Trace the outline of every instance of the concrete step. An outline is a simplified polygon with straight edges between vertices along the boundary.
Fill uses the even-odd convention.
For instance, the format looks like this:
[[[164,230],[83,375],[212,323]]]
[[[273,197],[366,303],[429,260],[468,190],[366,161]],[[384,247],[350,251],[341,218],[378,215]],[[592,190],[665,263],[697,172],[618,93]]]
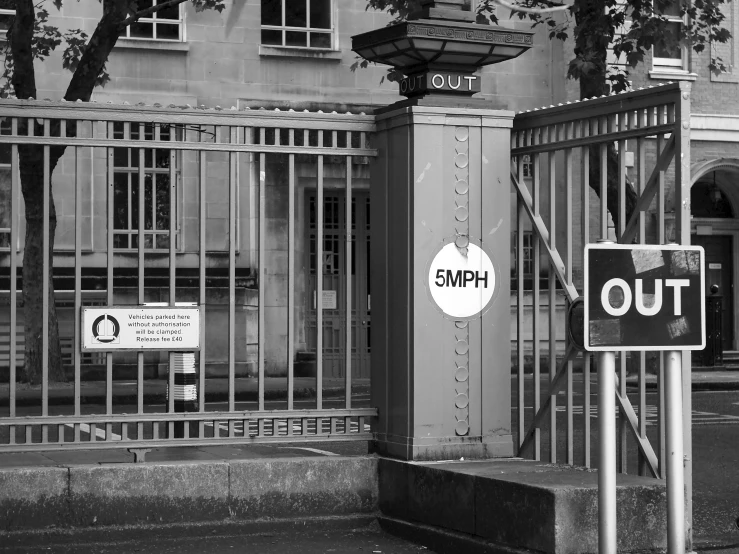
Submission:
[[[91,529],[130,525],[142,526],[216,522],[260,522],[300,520],[322,517],[376,517],[400,534],[424,543],[419,537],[435,538],[434,552],[501,553],[594,554],[598,548],[597,472],[517,459],[458,462],[405,462],[374,456],[314,457],[205,460],[90,465],[71,464],[60,467],[19,467],[0,469],[0,544],[8,534],[55,528]],[[618,537],[620,553],[664,549],[666,542],[666,513],[664,481],[622,475],[618,477]]]
[[[380,507],[382,514],[398,520],[448,531],[469,538],[472,544],[484,541],[506,548],[523,549],[554,554],[594,554],[598,552],[598,515],[597,472],[557,465],[520,460],[500,460],[430,463],[412,463],[380,458],[379,469]],[[664,549],[666,545],[666,491],[664,481],[620,474],[617,481],[618,515],[618,548],[620,552]]]

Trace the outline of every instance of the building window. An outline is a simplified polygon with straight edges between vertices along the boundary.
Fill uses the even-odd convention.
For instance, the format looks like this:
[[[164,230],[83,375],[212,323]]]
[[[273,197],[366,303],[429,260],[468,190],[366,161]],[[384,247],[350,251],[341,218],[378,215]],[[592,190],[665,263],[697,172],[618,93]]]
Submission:
[[[653,65],[655,71],[688,71],[687,56],[687,49],[680,44],[680,37],[684,23],[679,0],[672,0],[668,2],[659,2],[659,9],[657,1],[655,4],[655,12],[660,14],[667,19],[666,32],[666,40],[659,40],[654,44],[653,51]]]
[[[183,22],[183,4],[174,6],[170,6],[154,13],[147,17],[142,17],[136,22],[126,27],[126,31],[125,38],[144,40],[179,41],[184,41]],[[165,3],[168,0],[138,0],[135,7],[139,10]]]
[[[12,23],[15,16],[15,7],[14,0],[0,0],[0,39],[4,38]]]
[[[170,202],[172,190],[170,183],[170,150],[161,148],[148,148],[143,150],[144,183],[140,183],[140,173],[139,169],[141,148],[114,148],[114,249],[138,249],[139,209],[139,195],[143,184],[144,198],[144,248],[153,250],[168,249],[170,244]],[[120,139],[141,140],[140,124],[114,123],[114,138]],[[170,140],[170,133],[178,130],[168,125],[160,125],[158,140],[166,141]],[[155,131],[153,123],[144,125],[143,140],[151,141],[155,139]],[[130,125],[128,137],[125,129]],[[179,178],[179,171],[174,174]]]
[[[329,49],[333,48],[333,31],[332,0],[261,0],[261,43],[264,45],[300,48]]]

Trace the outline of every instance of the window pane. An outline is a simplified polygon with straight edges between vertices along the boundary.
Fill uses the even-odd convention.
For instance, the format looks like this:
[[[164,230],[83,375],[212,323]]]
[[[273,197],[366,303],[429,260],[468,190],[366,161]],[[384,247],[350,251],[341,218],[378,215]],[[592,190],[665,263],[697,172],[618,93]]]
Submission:
[[[282,13],[281,0],[262,0],[261,5],[261,25],[282,26]]]
[[[130,229],[129,220],[128,177],[126,173],[115,173],[114,178],[114,229]]]
[[[680,13],[681,9],[679,0],[657,0],[655,3],[655,11],[663,15],[668,16],[680,17]]]
[[[14,16],[2,14],[0,14],[0,30],[5,31],[9,29],[12,22]]]
[[[157,12],[154,17],[158,19],[172,19],[179,20],[179,5],[175,6],[170,6],[161,10]],[[156,4],[160,5],[170,0],[156,0]]]
[[[166,24],[158,23],[156,28],[157,32],[157,39],[174,40],[179,40],[179,30],[180,28],[178,24]]]
[[[128,167],[128,157],[129,149],[125,148],[114,148],[113,152],[114,154],[114,167]]]
[[[330,0],[311,0],[310,7],[310,27],[312,28],[331,29],[331,15]]]
[[[331,48],[331,38],[330,34],[326,33],[311,33],[310,46],[316,48]]]
[[[169,168],[169,163],[170,151],[163,149],[156,149],[156,168]]]
[[[307,33],[303,32],[289,31],[285,31],[286,39],[286,46],[298,46],[303,47],[307,46]]]
[[[150,23],[144,23],[138,22],[133,24],[129,27],[130,31],[130,37],[139,38],[153,38],[153,25]]]
[[[170,180],[168,175],[157,175],[156,184],[156,225],[155,229],[160,230],[169,230],[169,216],[170,188],[169,186]]]
[[[285,25],[295,27],[307,27],[307,21],[306,0],[285,0],[286,4],[285,9],[285,19],[286,17]]]
[[[666,31],[663,37],[655,43],[654,50],[654,56],[660,58],[681,59],[681,49],[679,43],[679,37],[681,24],[677,22],[666,24]]]
[[[261,35],[261,43],[267,45],[282,45],[282,31],[270,30],[262,30]]]

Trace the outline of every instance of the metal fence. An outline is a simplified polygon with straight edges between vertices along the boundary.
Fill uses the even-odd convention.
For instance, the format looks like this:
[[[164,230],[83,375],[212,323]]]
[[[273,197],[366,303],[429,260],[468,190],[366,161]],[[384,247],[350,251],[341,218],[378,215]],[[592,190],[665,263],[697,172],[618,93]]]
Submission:
[[[579,298],[583,280],[582,254],[585,244],[603,239],[621,243],[690,244],[690,211],[689,86],[683,82],[520,113],[515,117],[512,135],[512,181],[517,197],[517,222],[514,249],[516,312],[515,362],[517,366],[516,415],[514,426],[520,456],[592,467],[591,420],[598,412],[591,398],[591,356],[576,349],[565,322],[566,309]],[[664,478],[664,369],[661,357],[644,352],[619,355],[616,378],[618,418],[618,471],[625,473],[635,467],[639,474]],[[683,356],[684,420],[687,498],[690,503],[691,447],[690,356]],[[659,392],[651,406],[647,401],[646,372],[656,372]],[[632,216],[627,220],[629,182],[634,190]],[[636,373],[636,391],[627,390],[627,376]],[[563,394],[565,406],[558,406],[559,394]],[[548,375],[542,389],[542,371]]]
[[[351,254],[356,215],[351,198],[368,186],[368,159],[377,153],[368,144],[374,125],[372,116],[336,113],[114,105],[9,100],[0,102],[0,266],[2,272],[0,331],[0,373],[6,365],[7,408],[0,408],[0,452],[80,448],[142,448],[171,445],[371,439],[368,422],[377,410],[352,407],[353,359],[357,337],[352,335],[354,258]],[[196,368],[198,386],[195,412],[176,412],[174,393],[161,405],[146,402],[151,377],[166,376],[169,391],[175,390],[174,352],[85,353],[81,349],[80,313],[83,306],[141,305],[149,302],[195,303],[204,319]],[[18,383],[29,338],[24,336],[23,264],[27,211],[23,201],[22,148],[41,148],[43,239],[44,266],[53,260],[54,274],[43,271],[42,376],[34,401],[18,407],[19,386],[28,398],[28,386]],[[342,408],[324,407],[324,310],[310,305],[311,298],[323,299],[324,278],[309,278],[307,266],[320,274],[332,249],[340,249],[343,283],[341,346],[344,399]],[[54,331],[48,308],[51,290],[55,296],[64,359],[74,400],[71,406],[50,405],[49,346]],[[315,376],[315,403],[308,409],[295,407],[296,351],[312,353],[308,373]],[[327,190],[344,197],[341,233],[333,228],[331,244],[325,241],[323,200]],[[88,374],[104,381],[104,411],[87,404],[85,384]],[[273,410],[264,385],[273,374],[282,376],[286,398]],[[213,372],[225,393],[216,401],[208,401]],[[256,379],[256,398],[247,399],[238,384]],[[299,228],[307,217],[308,196],[312,197],[313,227]],[[310,319],[316,322],[312,342],[306,338],[305,324]],[[127,397],[115,393],[125,382],[136,391]],[[56,227],[52,253],[48,230]]]

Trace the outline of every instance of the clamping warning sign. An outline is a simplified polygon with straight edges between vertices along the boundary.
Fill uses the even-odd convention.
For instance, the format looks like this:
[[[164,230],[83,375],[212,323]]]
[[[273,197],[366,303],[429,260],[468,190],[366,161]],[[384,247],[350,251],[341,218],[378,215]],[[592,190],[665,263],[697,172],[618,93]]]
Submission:
[[[198,307],[158,307],[99,307],[82,309],[82,351],[140,350],[200,350],[200,311]]]

